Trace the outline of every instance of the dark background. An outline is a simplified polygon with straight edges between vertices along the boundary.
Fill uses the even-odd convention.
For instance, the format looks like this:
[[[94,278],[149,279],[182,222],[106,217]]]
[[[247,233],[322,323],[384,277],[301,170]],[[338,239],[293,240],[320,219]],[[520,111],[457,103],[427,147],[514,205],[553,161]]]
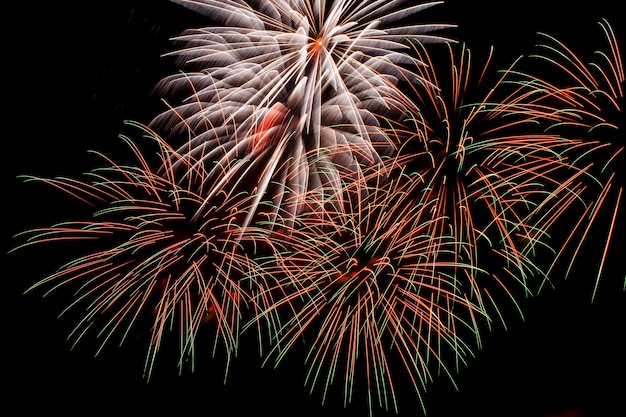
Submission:
[[[176,70],[159,56],[172,48],[168,39],[186,28],[203,25],[200,17],[164,0],[85,2],[53,2],[36,0],[15,5],[4,12],[3,85],[5,166],[3,254],[16,244],[12,236],[21,231],[71,218],[81,207],[50,188],[35,184],[23,184],[16,175],[75,176],[92,168],[93,158],[86,153],[90,149],[113,153],[122,146],[116,138],[126,118],[146,122],[162,107],[149,91],[160,78]],[[4,416],[44,414],[85,415],[116,413],[147,415],[171,408],[173,414],[283,416],[366,415],[365,399],[358,398],[344,411],[337,394],[322,408],[319,390],[309,395],[303,384],[305,367],[296,359],[275,370],[261,368],[255,355],[244,355],[233,363],[227,383],[222,385],[222,363],[208,360],[201,372],[177,376],[175,370],[164,370],[149,384],[142,378],[143,352],[132,346],[109,346],[98,358],[93,357],[93,346],[78,346],[72,351],[66,337],[73,323],[55,318],[61,307],[55,298],[41,299],[39,292],[22,296],[24,289],[66,260],[50,246],[44,249],[27,250],[4,256],[4,348]],[[579,410],[585,417],[626,416],[626,346],[623,336],[626,325],[626,293],[620,288],[625,274],[618,248],[613,248],[613,264],[603,279],[596,301],[590,302],[594,265],[580,262],[571,278],[539,297],[524,303],[526,320],[510,317],[508,331],[499,329],[484,335],[484,348],[457,377],[458,391],[444,378],[431,385],[424,399],[430,417],[457,416],[505,416],[536,417],[569,409]],[[572,7],[570,1],[536,0],[521,2],[453,0],[416,18],[460,25],[451,35],[478,50],[493,45],[503,66],[533,46],[537,30],[554,34],[575,48],[593,49],[604,45],[597,21],[607,16],[623,41],[625,30],[617,2],[605,0],[585,3],[585,7]],[[400,416],[420,416],[419,404],[413,393],[400,391]],[[375,410],[377,416],[393,414]]]

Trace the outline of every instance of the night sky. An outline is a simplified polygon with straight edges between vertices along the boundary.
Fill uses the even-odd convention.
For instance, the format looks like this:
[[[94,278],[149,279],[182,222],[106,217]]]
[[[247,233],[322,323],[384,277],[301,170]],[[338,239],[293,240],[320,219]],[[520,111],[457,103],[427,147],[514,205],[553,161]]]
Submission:
[[[116,138],[126,118],[146,122],[161,109],[159,99],[149,94],[158,79],[176,70],[159,56],[172,48],[168,39],[187,28],[203,25],[202,18],[164,0],[118,0],[102,2],[55,2],[36,0],[17,4],[4,19],[19,21],[4,37],[4,82],[5,128],[5,173],[3,254],[16,244],[11,236],[30,227],[46,226],[80,213],[81,206],[58,192],[39,184],[24,184],[16,175],[77,176],[90,169],[95,159],[87,154],[88,149],[114,153],[123,146]],[[261,369],[256,352],[244,352],[233,364],[226,384],[222,384],[223,365],[219,359],[199,359],[199,372],[178,376],[173,358],[162,355],[154,381],[147,383],[142,377],[144,347],[111,345],[95,359],[92,343],[79,344],[72,352],[66,336],[74,323],[56,317],[68,295],[55,295],[42,300],[39,292],[23,295],[25,288],[55,269],[65,258],[51,246],[4,255],[4,300],[5,396],[3,416],[63,413],[68,416],[108,412],[147,415],[167,408],[177,415],[190,414],[216,416],[239,415],[266,416],[367,416],[365,399],[343,409],[340,392],[322,408],[319,389],[310,396],[303,384],[306,369],[297,357],[277,369]],[[444,378],[431,385],[424,398],[429,417],[542,417],[572,409],[587,417],[626,416],[626,343],[623,336],[626,326],[626,291],[622,290],[624,267],[616,247],[595,301],[591,303],[594,265],[582,260],[567,281],[555,278],[558,287],[523,303],[525,319],[510,315],[508,331],[498,328],[484,335],[484,347],[456,378],[458,391]],[[606,16],[618,33],[623,52],[626,45],[624,19],[618,19],[618,1],[600,0],[572,8],[569,1],[537,0],[522,2],[454,0],[416,17],[460,26],[448,34],[480,52],[493,44],[498,63],[505,65],[534,46],[537,30],[552,33],[572,46],[591,50],[604,45],[597,21]],[[422,415],[414,393],[400,391],[400,417]],[[375,409],[375,416],[390,416],[394,414]],[[617,234],[625,235],[622,222]]]

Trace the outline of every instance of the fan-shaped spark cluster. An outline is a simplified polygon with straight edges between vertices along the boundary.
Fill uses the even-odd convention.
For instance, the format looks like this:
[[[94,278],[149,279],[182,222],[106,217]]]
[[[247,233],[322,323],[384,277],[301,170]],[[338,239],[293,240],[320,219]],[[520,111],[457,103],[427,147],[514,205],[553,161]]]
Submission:
[[[566,198],[560,198],[560,204],[552,204],[543,209],[542,230],[550,231],[563,226],[558,222],[564,212],[572,213],[572,221],[563,240],[557,243],[558,253],[550,268],[552,270],[563,262],[567,263],[566,274],[581,260],[584,246],[591,239],[602,242],[599,254],[584,254],[585,260],[594,262],[597,266],[592,297],[596,294],[600,280],[607,268],[608,257],[612,247],[617,248],[624,243],[623,239],[624,233],[618,233],[618,225],[623,226],[625,146],[626,140],[623,110],[626,78],[622,55],[616,34],[608,21],[603,20],[598,23],[606,42],[605,48],[596,50],[592,59],[568,47],[566,43],[546,33],[540,33],[541,42],[531,57],[535,70],[541,65],[546,67],[544,72],[552,76],[539,77],[528,71],[520,73],[516,82],[534,96],[534,106],[541,109],[542,116],[540,122],[547,132],[554,132],[578,144],[569,152],[571,164],[576,168],[560,180],[569,183],[573,192]],[[626,290],[626,273],[623,285]],[[582,171],[586,172],[584,176],[578,174]]]

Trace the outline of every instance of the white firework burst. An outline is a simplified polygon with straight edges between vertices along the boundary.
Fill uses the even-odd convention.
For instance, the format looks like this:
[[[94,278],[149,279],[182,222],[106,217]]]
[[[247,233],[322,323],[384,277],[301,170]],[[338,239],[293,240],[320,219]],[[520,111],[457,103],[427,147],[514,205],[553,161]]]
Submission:
[[[348,203],[343,184],[362,181],[366,176],[363,171],[376,166],[384,156],[395,153],[396,144],[380,130],[382,120],[397,120],[408,98],[402,91],[403,81],[416,82],[415,61],[406,54],[408,38],[426,42],[446,39],[432,33],[453,26],[445,24],[413,24],[406,18],[443,1],[406,5],[406,0],[265,1],[253,0],[172,0],[207,17],[211,23],[208,27],[187,30],[174,39],[181,47],[167,55],[176,57],[183,72],[164,78],[157,86],[157,91],[175,104],[154,119],[151,126],[167,134],[170,140],[183,139],[178,152],[199,161],[211,171],[205,191],[205,208],[215,204],[215,199],[241,193],[256,200],[256,206],[248,214],[247,223],[256,216],[266,219],[272,225],[289,219],[307,203],[342,210]],[[263,201],[270,208],[263,214]]]

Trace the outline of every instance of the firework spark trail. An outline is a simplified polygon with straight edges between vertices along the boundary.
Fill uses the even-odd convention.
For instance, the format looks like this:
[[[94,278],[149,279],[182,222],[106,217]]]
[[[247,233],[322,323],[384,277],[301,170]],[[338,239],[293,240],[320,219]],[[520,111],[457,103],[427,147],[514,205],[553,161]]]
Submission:
[[[148,337],[148,353],[145,365],[146,378],[150,379],[156,357],[167,336],[180,343],[180,370],[189,362],[193,368],[198,339],[207,340],[203,332],[212,332],[213,355],[222,347],[227,356],[226,372],[231,355],[237,352],[240,326],[249,295],[241,287],[237,277],[244,275],[250,266],[248,256],[230,236],[239,231],[234,216],[243,206],[218,207],[200,223],[190,224],[189,215],[202,201],[192,187],[192,183],[185,184],[173,183],[171,168],[162,175],[155,172],[136,142],[127,137],[122,137],[136,158],[136,165],[119,165],[102,154],[109,167],[94,169],[89,175],[90,181],[56,178],[25,177],[26,181],[40,181],[58,188],[94,208],[93,219],[89,221],[69,221],[46,228],[34,229],[23,233],[26,242],[14,250],[27,246],[72,241],[89,242],[90,253],[76,258],[62,266],[56,272],[34,284],[28,291],[46,289],[47,293],[68,287],[76,289],[76,297],[63,313],[83,307],[84,313],[70,336],[78,343],[88,331],[95,331],[102,341],[98,352],[118,334],[120,345],[135,335]],[[139,127],[157,147],[162,163],[170,164],[177,156],[168,145],[147,128]]]
[[[421,402],[426,385],[442,374],[452,378],[455,372],[473,353],[473,346],[479,338],[478,322],[486,319],[480,307],[472,303],[459,282],[461,274],[474,275],[473,267],[454,259],[453,252],[460,245],[448,235],[435,238],[429,235],[432,223],[439,220],[432,217],[432,201],[425,205],[413,199],[415,194],[424,184],[418,174],[406,174],[390,181],[383,187],[373,187],[361,210],[350,213],[350,221],[344,221],[345,213],[337,213],[340,222],[320,221],[314,212],[310,218],[303,212],[301,221],[289,232],[273,236],[267,241],[267,255],[254,258],[257,265],[248,278],[263,289],[256,294],[258,316],[249,327],[267,324],[271,345],[266,361],[279,365],[287,353],[298,349],[299,343],[306,338],[308,372],[306,383],[312,391],[322,386],[324,404],[336,382],[343,385],[344,406],[348,405],[361,388],[365,390],[370,414],[378,407],[398,411],[395,365],[400,365]]]
[[[535,108],[537,99],[509,80],[517,61],[499,73],[491,73],[492,48],[483,66],[476,67],[470,50],[465,45],[447,43],[447,54],[434,57],[419,43],[414,44],[415,57],[428,65],[418,67],[418,74],[428,82],[415,89],[414,107],[408,117],[413,123],[397,127],[394,133],[403,138],[398,159],[405,165],[422,174],[425,179],[423,200],[434,200],[433,215],[440,220],[432,223],[429,230],[430,236],[453,236],[458,245],[456,252],[457,260],[473,266],[475,271],[488,270],[492,278],[478,277],[465,279],[466,290],[481,307],[493,317],[499,317],[506,328],[505,313],[500,310],[500,297],[511,300],[517,311],[523,314],[516,298],[533,294],[530,282],[545,273],[534,260],[533,254],[536,249],[547,245],[547,232],[535,218],[539,207],[555,192],[568,197],[577,193],[575,184],[560,182],[560,172],[572,170],[583,176],[585,170],[574,170],[565,155],[581,143],[545,133],[538,129],[536,119],[544,115]]]
[[[445,39],[431,33],[453,26],[444,24],[407,24],[405,18],[442,2],[403,6],[404,1],[248,1],[173,1],[209,17],[216,25],[186,31],[174,40],[183,46],[167,55],[176,56],[185,72],[164,78],[157,87],[158,93],[183,100],[155,118],[151,125],[174,142],[183,142],[178,152],[199,161],[211,172],[207,186],[205,207],[210,207],[216,195],[230,195],[244,189],[255,194],[257,206],[269,196],[271,203],[268,207],[287,208],[288,218],[303,209],[303,196],[313,189],[318,190],[321,199],[342,209],[347,198],[343,193],[343,181],[363,182],[363,169],[377,165],[383,156],[394,153],[394,144],[380,132],[380,117],[396,119],[402,115],[397,111],[408,99],[398,84],[406,80],[414,81],[413,61],[405,55],[407,36],[426,42]],[[276,213],[265,213],[274,225],[280,221]],[[289,204],[280,201],[289,194]],[[248,224],[256,213],[249,213]]]
[[[571,152],[572,163],[589,173],[584,176],[573,175],[568,179],[579,191],[580,199],[563,200],[560,205],[552,205],[544,214],[546,230],[560,226],[554,222],[555,212],[577,215],[578,220],[574,220],[550,268],[550,272],[568,256],[566,277],[581,255],[584,243],[590,239],[592,228],[604,228],[603,241],[592,294],[593,299],[606,266],[607,258],[614,240],[619,239],[617,227],[622,218],[624,202],[623,173],[625,146],[623,114],[625,72],[620,48],[614,30],[606,19],[598,22],[606,40],[606,48],[595,52],[596,60],[588,62],[560,40],[546,33],[538,34],[544,41],[538,46],[539,50],[531,56],[534,71],[521,72],[519,83],[529,89],[529,94],[538,96],[537,102],[544,114],[539,119],[546,130],[582,143]],[[551,77],[538,77],[534,75],[538,64],[547,64]],[[607,218],[609,224],[599,227]],[[626,290],[626,276],[624,276],[624,287]]]

